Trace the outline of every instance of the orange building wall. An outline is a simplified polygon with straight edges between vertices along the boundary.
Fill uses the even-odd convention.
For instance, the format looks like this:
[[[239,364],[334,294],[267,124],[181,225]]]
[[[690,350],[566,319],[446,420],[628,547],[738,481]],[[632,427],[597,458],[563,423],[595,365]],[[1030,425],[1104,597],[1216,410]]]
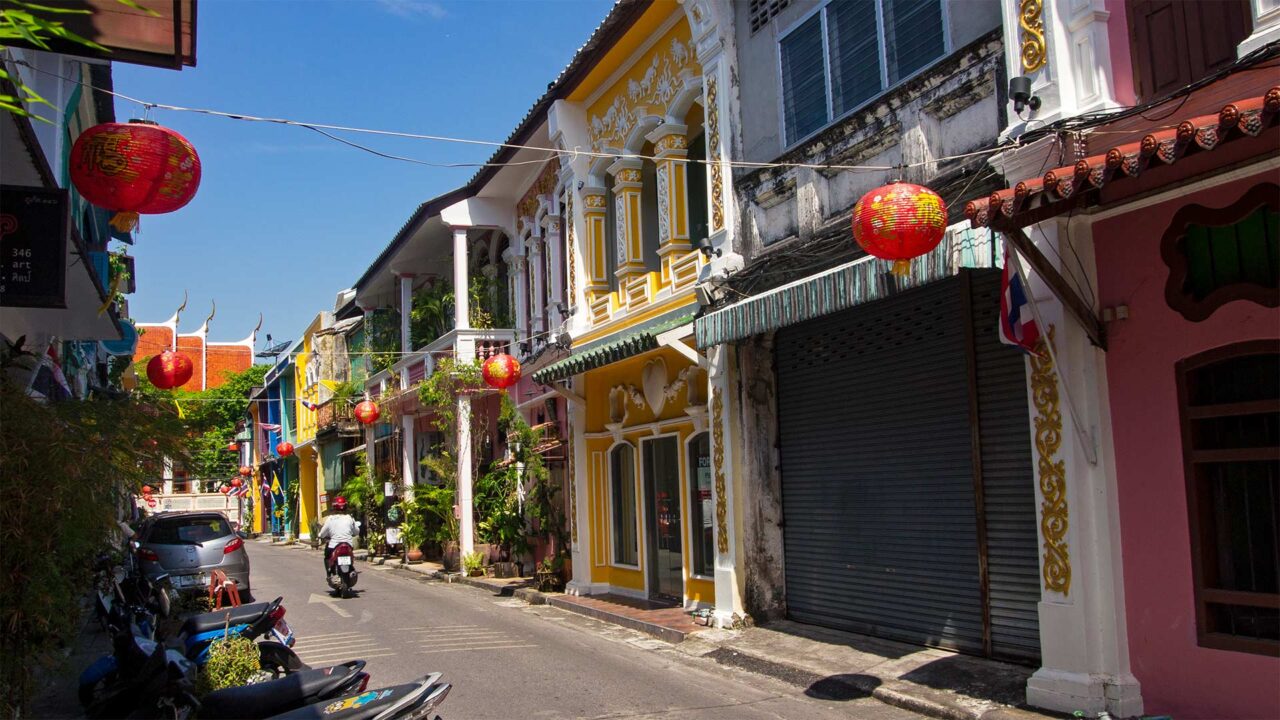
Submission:
[[[151,325],[139,324],[138,326],[141,331],[135,355],[136,359],[147,359],[172,347],[173,333],[169,327],[162,325]]]
[[[248,369],[253,363],[252,351],[248,347],[241,345],[228,345],[208,344],[207,349],[207,384],[209,388],[221,386],[226,380],[229,373],[240,372]]]

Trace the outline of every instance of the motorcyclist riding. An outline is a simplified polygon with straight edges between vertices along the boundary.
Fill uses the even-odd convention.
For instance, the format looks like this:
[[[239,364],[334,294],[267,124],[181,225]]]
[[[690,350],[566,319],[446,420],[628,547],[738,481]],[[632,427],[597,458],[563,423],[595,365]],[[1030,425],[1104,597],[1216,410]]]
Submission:
[[[355,538],[358,532],[358,524],[352,516],[346,513],[348,501],[342,496],[337,496],[331,504],[332,512],[326,519],[319,533],[319,540],[327,540],[324,555],[326,574],[330,572],[329,560],[333,550],[341,543],[346,543],[354,546]]]

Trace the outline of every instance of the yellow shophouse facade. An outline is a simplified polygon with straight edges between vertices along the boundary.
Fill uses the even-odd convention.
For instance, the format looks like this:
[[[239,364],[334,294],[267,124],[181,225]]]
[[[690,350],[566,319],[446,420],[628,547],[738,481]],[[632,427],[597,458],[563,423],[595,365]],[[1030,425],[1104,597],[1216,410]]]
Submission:
[[[294,361],[294,396],[296,425],[294,450],[299,475],[298,528],[300,539],[310,539],[312,523],[321,523],[320,494],[323,483],[319,478],[318,448],[316,443],[317,415],[316,408],[319,402],[319,385],[317,373],[321,364],[315,354],[315,333],[323,327],[324,314],[319,314],[307,327],[300,342]]]
[[[565,223],[564,237],[570,308],[566,325],[571,347],[569,357],[537,370],[532,377],[569,397],[569,464],[573,576],[568,591],[583,594],[612,594],[675,602],[687,608],[712,608],[721,624],[742,616],[740,574],[735,569],[732,499],[726,476],[733,461],[714,361],[693,349],[692,321],[700,308],[695,287],[733,261],[730,179],[725,168],[730,143],[721,118],[729,117],[725,47],[732,34],[716,22],[730,13],[728,3],[621,2],[564,74],[575,79],[549,107],[547,128],[563,159],[556,195]]]

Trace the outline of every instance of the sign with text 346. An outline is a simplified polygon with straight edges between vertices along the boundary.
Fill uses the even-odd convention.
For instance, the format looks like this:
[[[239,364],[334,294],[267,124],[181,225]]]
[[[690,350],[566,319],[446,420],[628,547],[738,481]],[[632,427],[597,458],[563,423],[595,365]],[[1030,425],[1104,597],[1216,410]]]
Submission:
[[[46,308],[65,308],[66,256],[68,224],[68,196],[66,190],[11,186],[0,186],[0,306]]]

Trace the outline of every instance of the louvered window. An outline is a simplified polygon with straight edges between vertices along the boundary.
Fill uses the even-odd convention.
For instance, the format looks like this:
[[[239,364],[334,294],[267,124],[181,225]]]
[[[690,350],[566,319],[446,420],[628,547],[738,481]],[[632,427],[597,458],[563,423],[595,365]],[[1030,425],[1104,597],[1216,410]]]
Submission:
[[[946,49],[941,0],[833,0],[779,40],[786,145],[792,145],[853,110],[942,57]]]
[[[637,515],[635,485],[635,468],[634,449],[629,445],[619,445],[610,452],[610,468],[613,533],[613,560],[615,564],[633,566],[638,564]]]

